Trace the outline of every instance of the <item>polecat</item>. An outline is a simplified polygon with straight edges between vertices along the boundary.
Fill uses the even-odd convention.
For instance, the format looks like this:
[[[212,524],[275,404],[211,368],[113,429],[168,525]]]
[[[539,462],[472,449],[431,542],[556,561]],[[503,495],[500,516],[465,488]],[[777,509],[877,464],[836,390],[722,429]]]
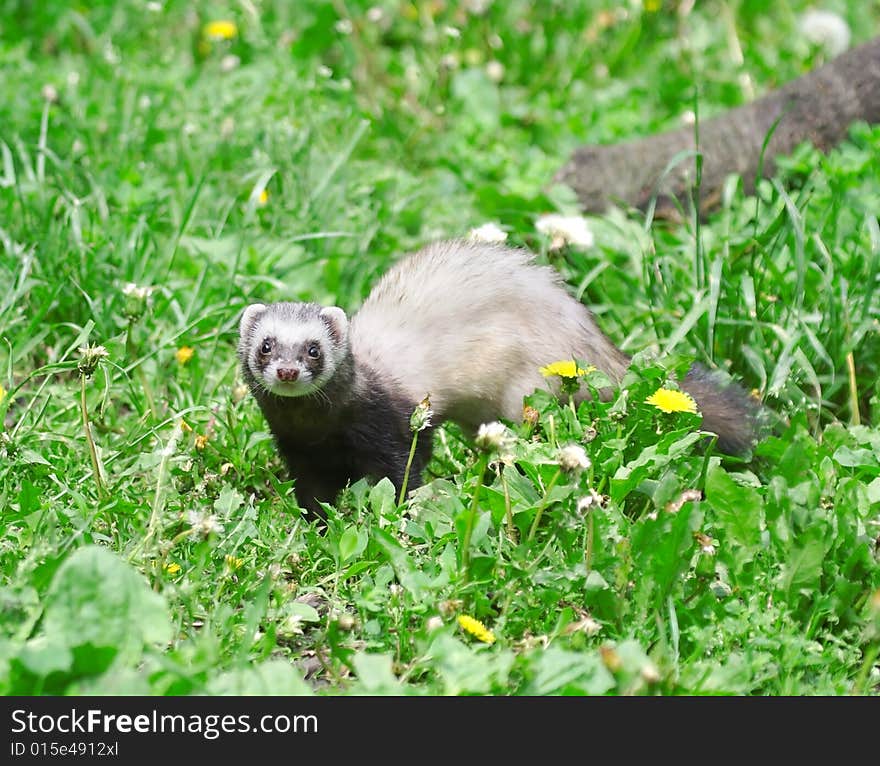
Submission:
[[[381,279],[351,321],[342,309],[309,303],[256,304],[248,306],[241,317],[239,354],[244,378],[258,402],[294,479],[300,505],[316,511],[318,501],[332,502],[346,483],[364,476],[387,477],[399,488],[411,445],[410,417],[417,404],[429,393],[435,424],[450,419],[469,429],[500,418],[516,421],[522,417],[523,396],[551,384],[541,376],[540,367],[558,360],[586,361],[619,382],[631,360],[600,331],[588,309],[567,292],[557,271],[535,263],[529,251],[468,241],[435,242],[399,262]],[[754,439],[754,406],[739,387],[719,385],[707,371],[695,366],[681,384],[695,399],[703,416],[703,428],[718,434],[720,448],[731,453],[745,450]],[[430,452],[430,432],[420,435],[409,486],[416,487]]]

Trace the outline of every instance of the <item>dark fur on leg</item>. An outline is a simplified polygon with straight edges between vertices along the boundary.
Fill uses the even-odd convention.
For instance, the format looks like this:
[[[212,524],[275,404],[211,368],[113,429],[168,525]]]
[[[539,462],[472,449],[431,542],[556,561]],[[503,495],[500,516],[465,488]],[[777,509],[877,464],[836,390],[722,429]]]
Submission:
[[[741,387],[735,383],[725,382],[718,373],[711,372],[699,365],[693,365],[681,385],[682,389],[693,396],[703,417],[702,429],[719,434],[718,446],[721,451],[730,454],[742,454],[750,450],[758,436],[760,405]]]

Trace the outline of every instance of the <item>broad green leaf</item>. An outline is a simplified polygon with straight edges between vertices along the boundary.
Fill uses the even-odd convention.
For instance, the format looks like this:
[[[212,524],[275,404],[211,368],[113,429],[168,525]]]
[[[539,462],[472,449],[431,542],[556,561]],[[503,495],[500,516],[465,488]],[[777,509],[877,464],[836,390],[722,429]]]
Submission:
[[[529,655],[529,667],[533,677],[528,687],[528,693],[536,695],[559,694],[574,694],[601,695],[615,687],[615,681],[597,653],[593,652],[578,653],[555,647],[551,647],[542,652],[534,652]]]
[[[171,624],[165,600],[151,589],[143,576],[107,549],[97,546],[87,546],[77,550],[58,568],[46,597],[43,625],[47,635],[61,637],[71,647],[90,644],[96,647],[112,647],[121,651],[140,649],[144,644],[168,642],[171,637]]]
[[[743,546],[752,554],[760,544],[763,515],[763,501],[759,493],[753,488],[740,485],[734,482],[722,468],[716,466],[711,469],[707,476],[705,492],[706,502],[715,513],[720,527],[731,541]]]
[[[390,654],[368,654],[364,652],[357,652],[352,659],[356,675],[365,691],[370,694],[386,694],[399,695],[402,691],[401,684],[392,671],[393,659]]]
[[[312,691],[292,664],[288,660],[274,659],[249,667],[245,667],[221,673],[208,682],[206,690],[209,694],[239,696],[266,696],[311,695]]]

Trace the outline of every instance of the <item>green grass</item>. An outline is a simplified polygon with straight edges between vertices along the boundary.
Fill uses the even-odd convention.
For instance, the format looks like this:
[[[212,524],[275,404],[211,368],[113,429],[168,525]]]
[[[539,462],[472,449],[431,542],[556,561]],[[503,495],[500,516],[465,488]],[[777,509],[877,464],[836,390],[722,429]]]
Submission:
[[[274,692],[455,694],[662,693],[809,694],[877,693],[880,640],[880,429],[880,294],[879,287],[880,129],[854,125],[849,141],[825,157],[805,146],[750,198],[732,183],[721,209],[700,226],[652,222],[623,209],[590,219],[597,246],[551,253],[533,223],[542,212],[575,210],[571,193],[548,184],[574,145],[614,141],[674,126],[696,102],[703,117],[761,94],[825,60],[797,32],[797,17],[810,3],[704,2],[682,16],[666,1],[656,13],[612,2],[491,3],[484,14],[468,14],[464,4],[384,2],[378,21],[366,2],[55,3],[0,0],[0,359],[0,584],[0,689],[7,694],[98,692],[160,694]],[[246,302],[303,298],[356,308],[378,276],[402,253],[491,220],[560,269],[612,338],[638,360],[620,395],[576,410],[536,393],[537,425],[508,424],[514,438],[500,463],[452,427],[437,434],[428,482],[400,506],[388,482],[354,484],[322,527],[303,519],[254,402],[240,390],[235,355],[237,317]],[[764,399],[769,434],[748,464],[699,448],[694,415],[660,417],[643,401],[668,375],[694,359],[728,371]],[[860,43],[880,20],[875,4],[836,2]],[[585,445],[592,467],[580,473],[559,473],[557,449],[573,441]],[[205,46],[201,25],[225,17],[237,22],[235,39]],[[87,380],[78,373],[79,347],[104,345],[109,354]],[[460,630],[459,615],[481,619],[497,639],[489,646]],[[96,480],[80,406],[82,380],[100,480]],[[146,307],[122,292],[129,282],[154,288]],[[486,75],[489,60],[504,66],[500,83]]]

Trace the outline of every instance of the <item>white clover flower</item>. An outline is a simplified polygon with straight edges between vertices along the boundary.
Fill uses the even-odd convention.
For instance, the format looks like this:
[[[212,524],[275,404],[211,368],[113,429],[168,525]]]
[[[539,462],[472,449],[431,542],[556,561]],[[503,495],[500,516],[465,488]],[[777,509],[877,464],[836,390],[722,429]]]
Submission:
[[[351,34],[353,30],[353,25],[351,19],[339,19],[334,26],[335,30],[339,33],[345,35]]]
[[[839,15],[831,11],[812,9],[802,15],[799,22],[799,28],[802,35],[811,43],[822,46],[829,56],[837,56],[848,49],[851,37],[851,31],[846,21]]]
[[[367,20],[373,23],[378,23],[383,17],[384,13],[382,7],[374,6],[367,10],[366,16]]]
[[[506,426],[499,422],[493,420],[493,422],[481,424],[475,441],[477,447],[485,451],[500,450],[510,439]]]
[[[558,249],[567,244],[584,248],[591,247],[594,243],[594,237],[585,219],[580,216],[565,216],[557,214],[547,214],[538,218],[535,225],[537,231],[551,237],[551,249]]]
[[[500,243],[506,241],[508,234],[494,223],[491,222],[472,229],[468,232],[467,238],[472,241],[488,243]]]
[[[591,463],[583,447],[577,444],[569,444],[559,450],[558,455],[559,464],[562,469],[567,472],[577,472],[589,468]]]

